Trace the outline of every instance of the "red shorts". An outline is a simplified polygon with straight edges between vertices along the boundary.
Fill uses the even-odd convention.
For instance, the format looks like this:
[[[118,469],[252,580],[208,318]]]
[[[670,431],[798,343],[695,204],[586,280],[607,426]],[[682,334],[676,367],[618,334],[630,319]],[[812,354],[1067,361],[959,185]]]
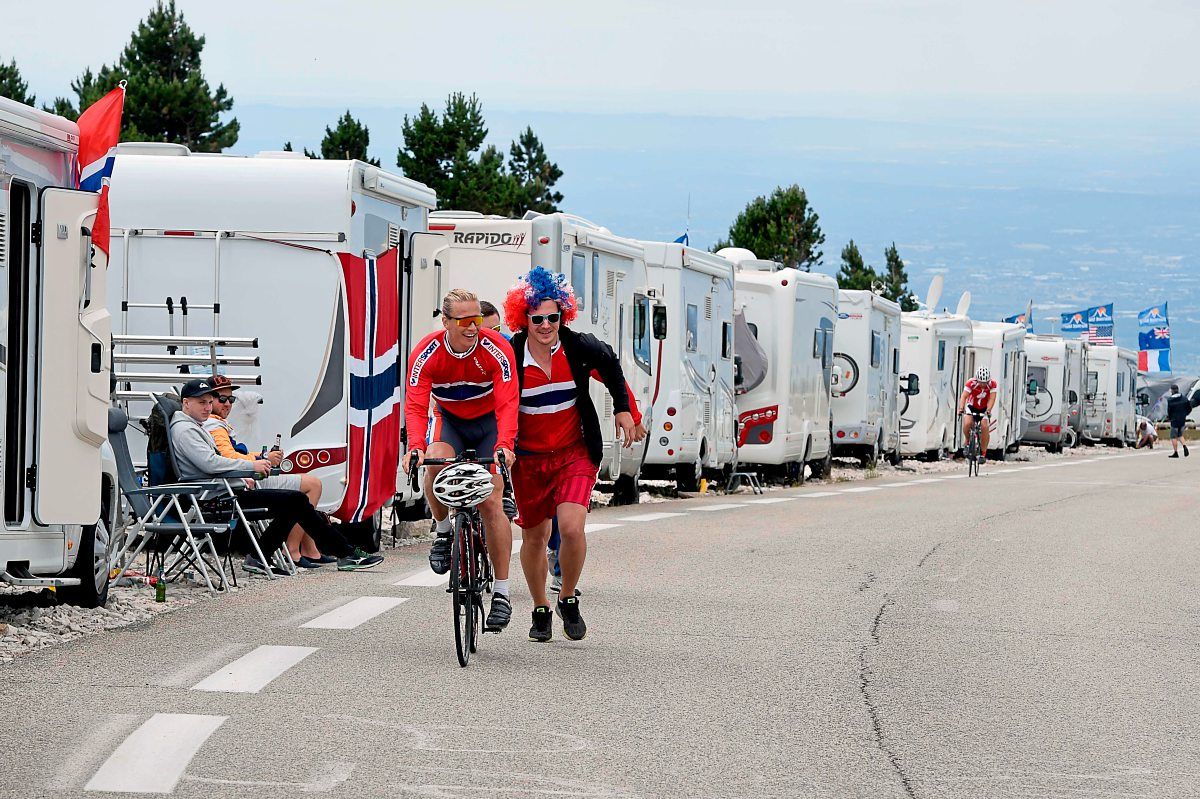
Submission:
[[[598,469],[590,460],[586,446],[581,442],[574,446],[548,453],[521,454],[511,472],[518,511],[517,524],[524,529],[532,528],[556,514],[558,505],[565,503],[579,504],[586,508],[590,506],[591,496],[597,477]]]

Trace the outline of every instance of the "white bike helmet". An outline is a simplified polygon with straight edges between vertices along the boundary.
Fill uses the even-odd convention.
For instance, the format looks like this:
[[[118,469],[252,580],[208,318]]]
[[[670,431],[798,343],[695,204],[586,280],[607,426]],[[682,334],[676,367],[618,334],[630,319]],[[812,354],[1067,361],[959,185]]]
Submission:
[[[976,370],[975,377],[976,380],[984,383],[989,382],[991,378],[989,369],[985,366],[981,366]]]
[[[457,463],[446,467],[434,478],[432,489],[434,495],[444,506],[459,508],[473,507],[483,502],[492,494],[494,487],[491,474],[484,466],[474,463]]]

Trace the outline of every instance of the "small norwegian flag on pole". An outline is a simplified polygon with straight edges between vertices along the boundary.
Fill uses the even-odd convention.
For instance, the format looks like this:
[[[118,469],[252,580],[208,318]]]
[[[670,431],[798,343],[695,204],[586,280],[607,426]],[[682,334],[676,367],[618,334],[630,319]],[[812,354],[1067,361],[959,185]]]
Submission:
[[[104,253],[107,260],[110,247],[110,228],[108,199],[109,185],[115,161],[116,148],[119,141],[126,82],[122,81],[118,86],[86,109],[79,117],[78,122],[80,142],[79,147],[77,187],[83,190],[99,192],[101,196],[92,232],[93,246]]]

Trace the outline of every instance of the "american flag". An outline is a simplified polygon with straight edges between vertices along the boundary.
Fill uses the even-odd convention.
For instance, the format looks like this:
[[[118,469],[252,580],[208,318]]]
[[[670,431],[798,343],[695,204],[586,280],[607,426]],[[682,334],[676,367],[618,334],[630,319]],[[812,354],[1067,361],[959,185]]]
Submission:
[[[338,253],[344,276],[348,313],[350,384],[348,482],[342,504],[334,515],[343,521],[357,522],[369,517],[394,495],[400,451],[399,440],[402,412],[397,368],[399,322],[398,281],[398,251],[393,249],[377,257],[363,258],[347,253]]]
[[[1089,324],[1086,339],[1092,343],[1099,344],[1106,344],[1110,345],[1114,344],[1114,338],[1113,334],[1114,326],[1111,324]]]

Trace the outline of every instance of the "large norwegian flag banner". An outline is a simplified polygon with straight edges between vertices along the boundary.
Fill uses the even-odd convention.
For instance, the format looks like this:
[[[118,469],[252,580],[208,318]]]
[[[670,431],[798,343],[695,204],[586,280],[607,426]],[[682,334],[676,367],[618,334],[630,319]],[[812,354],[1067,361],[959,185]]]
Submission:
[[[393,249],[377,257],[363,258],[345,253],[338,253],[346,289],[349,333],[350,395],[347,489],[341,505],[334,514],[345,522],[358,522],[372,515],[394,496],[400,452],[400,433],[403,407],[398,379],[399,331],[398,250]]]
[[[125,89],[123,80],[120,85],[87,108],[78,119],[80,142],[79,146],[77,186],[82,190],[100,193],[99,205],[92,232],[92,244],[108,257],[110,249],[110,222],[108,198],[109,186],[115,161],[116,150],[120,135]]]

